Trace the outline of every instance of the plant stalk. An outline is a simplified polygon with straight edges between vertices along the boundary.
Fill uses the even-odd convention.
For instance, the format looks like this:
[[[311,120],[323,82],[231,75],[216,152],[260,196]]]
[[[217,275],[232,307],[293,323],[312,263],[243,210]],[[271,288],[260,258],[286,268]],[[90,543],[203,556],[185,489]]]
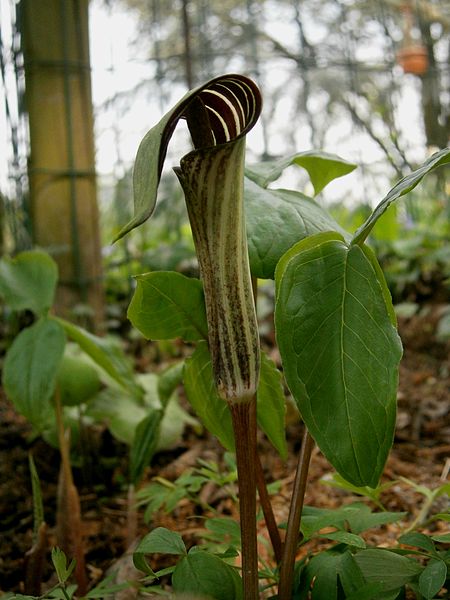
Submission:
[[[73,553],[76,563],[74,574],[78,586],[77,593],[83,595],[87,593],[88,583],[86,573],[81,517],[80,501],[77,489],[74,483],[70,461],[70,447],[68,439],[65,433],[62,405],[58,388],[55,394],[55,410],[61,459],[61,467],[60,480],[58,486],[57,531],[58,543],[67,552]]]
[[[137,518],[136,500],[135,493],[135,488],[134,484],[130,483],[128,487],[127,504],[127,536],[126,538],[127,548],[130,548],[135,541],[137,537],[137,525],[138,527]]]
[[[274,553],[276,561],[279,565],[282,559],[282,551],[283,545],[270,500],[264,476],[260,455],[256,451],[256,481],[260,502]],[[255,312],[257,315],[258,281],[257,277],[252,275],[251,278],[251,284],[255,308]]]
[[[256,401],[254,398],[250,403],[246,402],[229,403],[235,438],[239,493],[241,541],[242,548],[242,572],[244,596],[245,600],[259,600],[258,577],[257,533],[256,524]]]
[[[32,547],[25,555],[25,586],[24,590],[26,594],[40,596],[41,594],[41,583],[43,579],[44,566],[48,544],[47,523],[42,522],[39,527],[36,538]]]
[[[292,592],[296,552],[298,544],[300,525],[309,468],[311,455],[314,445],[314,441],[305,425],[305,431],[303,437],[301,450],[298,463],[292,496],[282,559],[280,569],[280,580],[278,594],[278,600],[290,600],[292,597]]]
[[[274,515],[267,488],[265,481],[264,474],[259,454],[257,452],[256,461],[256,480],[260,503],[262,508],[267,528],[273,549],[275,558],[277,563],[280,564],[282,559],[283,546],[280,534]]]

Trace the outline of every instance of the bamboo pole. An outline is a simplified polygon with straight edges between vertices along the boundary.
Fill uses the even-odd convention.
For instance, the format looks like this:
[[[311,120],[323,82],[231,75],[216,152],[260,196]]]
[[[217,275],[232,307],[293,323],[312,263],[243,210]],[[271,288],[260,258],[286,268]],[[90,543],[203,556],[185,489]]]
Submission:
[[[88,0],[23,0],[21,31],[25,65],[26,91],[25,97],[29,120],[31,154],[29,159],[30,207],[34,243],[52,254],[59,267],[60,283],[56,299],[56,311],[63,316],[70,316],[70,312],[77,303],[88,304],[92,310],[95,324],[103,319],[103,295],[101,281],[101,250],[96,190],[92,108],[88,35]]]

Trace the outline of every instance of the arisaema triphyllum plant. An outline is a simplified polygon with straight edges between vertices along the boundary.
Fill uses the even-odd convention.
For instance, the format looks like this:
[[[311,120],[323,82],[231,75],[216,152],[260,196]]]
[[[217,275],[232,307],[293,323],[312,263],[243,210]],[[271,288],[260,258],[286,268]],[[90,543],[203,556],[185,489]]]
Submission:
[[[135,211],[134,219],[120,232],[118,239],[148,219],[152,214],[169,141],[180,118],[186,120],[194,147],[174,170],[183,188],[200,270],[201,282],[175,273],[151,273],[137,277],[137,290],[129,309],[130,321],[150,339],[180,338],[198,344],[193,357],[186,362],[184,381],[189,399],[208,428],[236,451],[239,485],[243,598],[253,600],[259,597],[256,525],[256,483],[279,567],[279,599],[291,598],[295,553],[311,447],[316,443],[341,476],[356,486],[377,486],[393,440],[398,370],[402,350],[390,296],[378,262],[365,241],[375,223],[392,202],[412,189],[427,172],[449,161],[449,150],[439,152],[399,183],[386,196],[366,222],[354,235],[345,232],[315,201],[295,192],[267,188],[286,166],[295,163],[308,170],[317,193],[332,179],[350,172],[355,166],[333,155],[305,152],[280,161],[244,170],[245,137],[261,113],[261,95],[256,85],[246,76],[231,74],[218,77],[187,93],[145,136],[138,150],[133,174]],[[283,454],[285,447],[276,437],[283,425],[284,398],[278,372],[265,356],[261,355],[251,276],[276,279],[275,329],[285,378],[306,426],[284,548],[268,502],[256,448],[256,421]],[[226,429],[229,422],[235,436]]]

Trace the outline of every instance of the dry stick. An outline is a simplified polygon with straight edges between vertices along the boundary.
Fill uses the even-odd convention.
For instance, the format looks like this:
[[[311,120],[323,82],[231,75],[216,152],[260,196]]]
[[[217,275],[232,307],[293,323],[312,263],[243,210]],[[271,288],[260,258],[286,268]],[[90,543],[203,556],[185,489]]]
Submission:
[[[250,402],[237,402],[230,404],[235,440],[238,477],[240,512],[240,520],[242,555],[242,575],[245,600],[258,600],[259,596],[258,581],[258,565],[256,519],[256,473],[255,469],[256,455],[256,400],[254,399]]]
[[[292,597],[292,590],[294,574],[295,559],[298,542],[300,525],[311,454],[314,446],[314,442],[305,425],[305,431],[303,437],[301,450],[298,463],[291,502],[286,535],[280,571],[280,579],[278,595],[278,600],[290,600]]]
[[[277,563],[280,564],[282,557],[283,546],[280,534],[274,515],[266,485],[262,466],[259,454],[257,454],[256,461],[256,479],[260,502],[263,512],[267,528],[274,552],[275,558]]]
[[[81,526],[81,518],[80,501],[77,489],[74,483],[70,461],[69,443],[65,433],[62,406],[59,390],[57,389],[55,396],[55,409],[62,467],[62,478],[60,479],[61,487],[58,505],[58,513],[59,529],[65,540],[70,544],[76,560],[76,564],[74,574],[78,585],[77,594],[84,595],[87,591],[88,583],[86,573],[84,549]]]

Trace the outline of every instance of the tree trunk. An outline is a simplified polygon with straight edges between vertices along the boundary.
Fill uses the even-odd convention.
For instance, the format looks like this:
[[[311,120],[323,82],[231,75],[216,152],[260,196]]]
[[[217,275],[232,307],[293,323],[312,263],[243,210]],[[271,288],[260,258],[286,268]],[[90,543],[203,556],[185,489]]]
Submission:
[[[29,162],[30,206],[34,243],[49,252],[58,263],[60,280],[56,301],[56,312],[67,317],[76,305],[81,303],[90,306],[94,326],[103,319],[103,300],[101,254],[96,188],[88,32],[88,0],[22,0],[22,40],[25,64],[26,90],[26,101],[29,119],[31,154]]]
[[[428,146],[432,147],[445,148],[448,144],[450,133],[445,122],[445,111],[442,105],[440,94],[442,87],[440,79],[441,75],[436,60],[434,50],[434,44],[430,29],[431,24],[419,18],[419,24],[423,41],[427,50],[429,63],[429,68],[422,78],[422,106],[425,132]]]

